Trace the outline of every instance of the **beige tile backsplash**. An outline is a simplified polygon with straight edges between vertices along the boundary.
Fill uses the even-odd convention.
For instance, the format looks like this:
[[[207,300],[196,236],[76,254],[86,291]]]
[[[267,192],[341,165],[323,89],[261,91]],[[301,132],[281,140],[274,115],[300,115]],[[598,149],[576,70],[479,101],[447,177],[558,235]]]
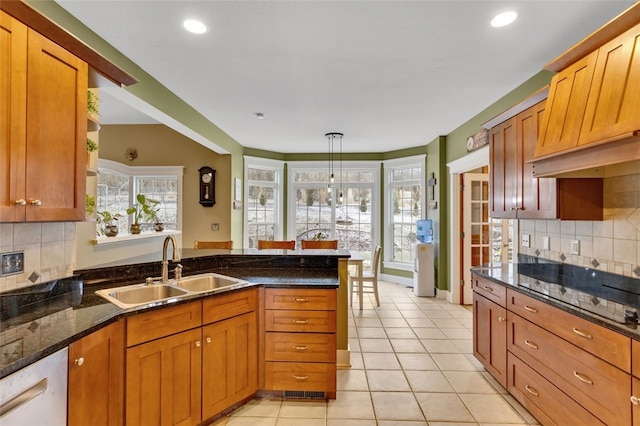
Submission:
[[[564,262],[594,268],[602,270],[636,278],[640,277],[640,174],[630,174],[628,175],[604,178],[604,221],[520,220],[520,234],[531,234],[531,248],[520,247],[520,252],[531,255],[562,262],[561,255],[567,256]],[[571,240],[580,240],[580,255],[571,255]],[[543,250],[543,236],[550,236],[550,250]]]
[[[0,223],[0,252],[24,251],[24,273],[2,277],[0,277],[0,292],[70,276],[75,268],[76,232],[76,222],[47,222],[45,223]]]

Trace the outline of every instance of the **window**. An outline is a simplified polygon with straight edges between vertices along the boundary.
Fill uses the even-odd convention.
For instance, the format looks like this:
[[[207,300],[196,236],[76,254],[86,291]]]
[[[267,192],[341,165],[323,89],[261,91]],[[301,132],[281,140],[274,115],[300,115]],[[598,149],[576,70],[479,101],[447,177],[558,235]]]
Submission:
[[[342,179],[337,175],[334,187],[329,191],[329,174],[327,166],[319,163],[294,162],[289,164],[289,208],[288,217],[296,220],[288,219],[288,238],[298,240],[318,238],[339,240],[339,248],[360,251],[367,257],[379,239],[376,224],[378,219],[379,201],[378,193],[380,164],[371,162],[343,162],[341,167],[342,171]],[[342,202],[338,196],[339,192],[343,193]]]
[[[407,270],[412,267],[413,257],[413,246],[416,242],[416,222],[423,217],[424,206],[423,187],[425,172],[426,156],[417,156],[399,159],[384,161],[385,176],[386,202],[385,208],[387,220],[385,226],[385,262],[397,264],[390,267]]]
[[[282,178],[284,167],[284,162],[245,156],[245,193],[244,202],[245,226],[244,247],[257,248],[257,241],[273,239],[278,240],[283,238],[283,220],[281,195],[282,191]]]
[[[181,195],[183,167],[131,167],[112,161],[99,159],[99,168],[96,203],[98,211],[109,211],[112,215],[118,213],[125,217],[117,221],[119,232],[127,235],[132,218],[127,216],[126,210],[135,203],[135,196],[140,193],[149,198],[159,201],[158,208],[158,217],[166,230],[181,230]],[[143,223],[143,230],[152,231],[152,224]]]

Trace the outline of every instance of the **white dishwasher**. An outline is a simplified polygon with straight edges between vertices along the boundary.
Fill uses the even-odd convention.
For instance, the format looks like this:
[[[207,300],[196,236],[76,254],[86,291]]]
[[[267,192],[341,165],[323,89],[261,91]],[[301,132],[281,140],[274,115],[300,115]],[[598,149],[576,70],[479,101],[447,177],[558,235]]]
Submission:
[[[67,400],[68,349],[65,348],[49,356],[4,378],[0,382],[0,426],[32,426],[36,425],[59,426],[66,426]]]

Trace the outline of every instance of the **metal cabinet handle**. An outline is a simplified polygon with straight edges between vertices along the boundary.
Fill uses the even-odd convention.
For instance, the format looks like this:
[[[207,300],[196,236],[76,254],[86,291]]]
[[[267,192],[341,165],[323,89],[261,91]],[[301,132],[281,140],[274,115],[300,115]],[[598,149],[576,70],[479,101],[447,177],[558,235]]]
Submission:
[[[573,332],[578,335],[584,338],[591,339],[594,337],[590,334],[582,331],[576,328],[573,328]]]
[[[524,343],[531,348],[536,349],[536,350],[539,349],[539,346],[535,343],[531,341],[527,340],[524,340]]]
[[[74,362],[76,365],[81,366],[85,363],[83,362],[85,361],[83,357],[81,357],[76,359],[75,358]]]
[[[296,380],[300,381],[307,380],[309,376],[308,375],[302,376],[297,375],[293,375],[293,378]]]
[[[538,391],[534,388],[528,385],[525,385],[525,389],[530,393],[535,396],[539,396],[539,395]]]
[[[41,206],[42,204],[41,200],[37,199],[34,199],[30,201],[30,204],[33,206]]]
[[[199,340],[195,341],[195,345],[196,347],[200,347],[201,346],[201,342],[202,341]]]
[[[640,405],[640,398],[637,397],[633,395],[630,398],[632,404],[635,405]]]
[[[580,373],[576,371],[574,371],[573,374],[574,376],[583,382],[589,384],[589,385],[593,385],[593,381],[589,378],[583,374]]]
[[[299,324],[306,324],[310,321],[306,320],[294,320],[294,323]]]
[[[308,348],[308,346],[293,346],[293,348],[297,351],[306,351]]]
[[[27,403],[35,398],[42,393],[46,391],[48,379],[44,378],[35,384],[14,397],[1,405],[0,408],[0,418],[3,417],[9,413],[22,405]]]
[[[301,303],[309,301],[309,299],[305,297],[306,298],[294,298],[294,301],[300,303]]]
[[[207,344],[208,342],[208,344],[212,342],[212,338],[210,337],[206,337],[205,340]]]
[[[25,199],[17,199],[14,204],[17,206],[25,206],[27,203]]]
[[[499,322],[505,322],[506,320],[506,318],[504,317],[498,317]]]
[[[536,308],[526,305],[524,307],[525,311],[526,310],[533,313],[538,313],[538,310]]]
[[[484,289],[490,292],[492,292],[495,290],[491,287],[487,286],[483,286]]]

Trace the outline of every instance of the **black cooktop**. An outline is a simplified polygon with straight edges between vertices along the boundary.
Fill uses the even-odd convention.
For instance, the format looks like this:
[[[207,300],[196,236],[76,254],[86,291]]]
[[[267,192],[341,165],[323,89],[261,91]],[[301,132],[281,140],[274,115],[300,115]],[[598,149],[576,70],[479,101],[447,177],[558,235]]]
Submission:
[[[517,267],[518,277],[518,285],[593,313],[623,324],[637,324],[640,307],[640,279],[620,275],[579,266],[555,262],[526,255],[519,255]]]

